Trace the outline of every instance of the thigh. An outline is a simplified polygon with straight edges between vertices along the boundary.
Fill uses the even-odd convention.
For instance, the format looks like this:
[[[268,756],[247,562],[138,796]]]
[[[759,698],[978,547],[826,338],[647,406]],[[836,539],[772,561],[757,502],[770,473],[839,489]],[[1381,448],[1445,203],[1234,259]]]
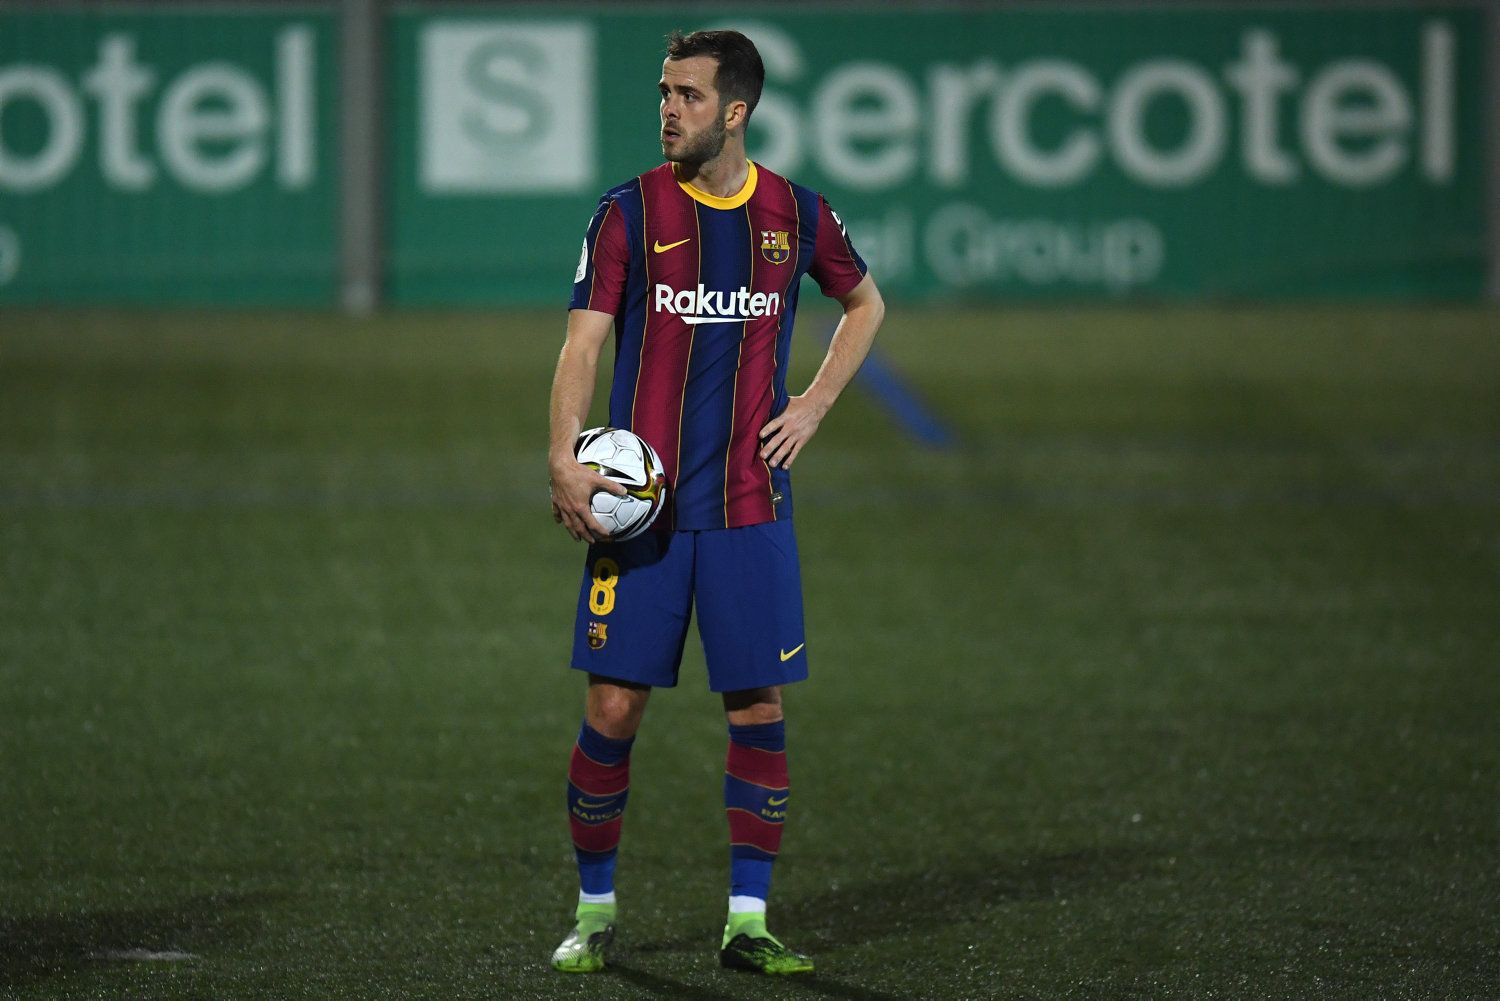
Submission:
[[[808,668],[799,564],[792,523],[788,521],[697,533],[696,572],[696,607],[712,691],[721,692],[776,686],[806,679]]]
[[[693,548],[692,533],[649,533],[625,542],[590,545],[578,600],[571,666],[602,677],[657,687],[675,686],[692,606]]]

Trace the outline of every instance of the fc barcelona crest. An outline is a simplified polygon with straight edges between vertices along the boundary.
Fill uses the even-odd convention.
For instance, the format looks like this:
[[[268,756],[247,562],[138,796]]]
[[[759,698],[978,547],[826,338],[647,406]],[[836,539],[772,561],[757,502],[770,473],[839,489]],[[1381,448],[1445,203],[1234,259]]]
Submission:
[[[590,649],[598,650],[605,646],[607,639],[607,624],[593,621],[589,621],[587,629],[587,639]]]
[[[761,251],[763,255],[770,263],[779,264],[786,262],[790,258],[789,232],[782,230],[761,231]]]

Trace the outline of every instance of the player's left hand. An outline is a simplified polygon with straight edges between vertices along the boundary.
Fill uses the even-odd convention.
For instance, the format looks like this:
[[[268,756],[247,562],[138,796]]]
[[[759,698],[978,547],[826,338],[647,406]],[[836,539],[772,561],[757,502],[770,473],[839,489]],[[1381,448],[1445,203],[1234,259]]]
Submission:
[[[791,397],[782,413],[768,422],[759,434],[762,444],[759,455],[772,466],[789,469],[800,451],[816,432],[828,408],[813,401],[804,395]]]

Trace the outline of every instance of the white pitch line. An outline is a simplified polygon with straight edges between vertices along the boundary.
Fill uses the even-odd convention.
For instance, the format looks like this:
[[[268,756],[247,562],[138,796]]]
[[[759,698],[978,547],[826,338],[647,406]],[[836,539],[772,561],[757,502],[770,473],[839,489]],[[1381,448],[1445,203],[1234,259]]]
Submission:
[[[195,954],[174,950],[157,951],[140,948],[122,950],[106,950],[93,953],[91,958],[112,961],[153,962],[179,962],[197,959]]]

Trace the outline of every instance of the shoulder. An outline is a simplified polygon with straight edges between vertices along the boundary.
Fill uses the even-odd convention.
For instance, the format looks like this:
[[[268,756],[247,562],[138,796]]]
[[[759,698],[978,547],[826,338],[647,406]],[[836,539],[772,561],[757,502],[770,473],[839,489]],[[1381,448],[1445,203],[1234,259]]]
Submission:
[[[815,201],[821,198],[820,193],[806,186],[800,184],[768,168],[763,164],[755,161],[758,178],[757,183],[757,190],[764,186],[789,192],[800,201],[805,202],[809,200]]]
[[[607,190],[600,198],[601,206],[606,203],[636,196],[642,189],[668,182],[675,186],[676,182],[672,174],[670,162],[659,166],[627,180]]]
[[[790,204],[795,204],[797,213],[805,227],[816,229],[822,206],[827,203],[820,192],[791,180],[757,163],[757,195],[779,203],[790,198]]]
[[[607,190],[600,196],[599,203],[601,207],[610,203],[615,202],[632,195],[640,189],[643,176],[636,176]]]

